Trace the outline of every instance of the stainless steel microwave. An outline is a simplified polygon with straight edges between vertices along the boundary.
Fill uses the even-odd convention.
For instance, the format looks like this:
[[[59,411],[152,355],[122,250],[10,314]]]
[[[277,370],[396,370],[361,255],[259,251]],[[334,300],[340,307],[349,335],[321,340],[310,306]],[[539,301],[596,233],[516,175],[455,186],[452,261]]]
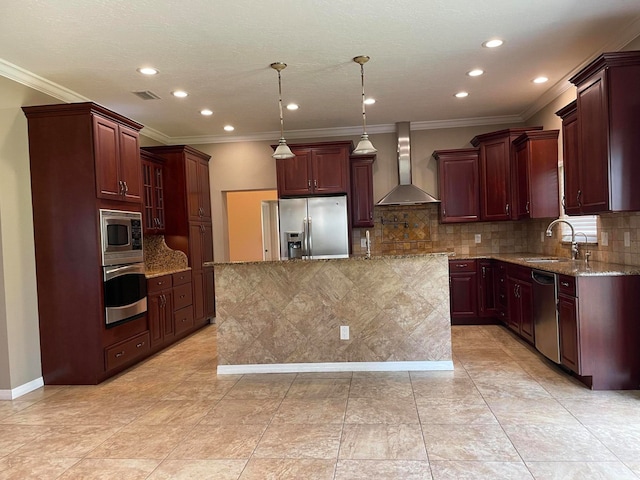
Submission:
[[[101,245],[102,253],[102,266],[119,265],[123,265],[144,262],[142,224],[142,218],[141,213],[137,212],[100,209],[100,216]]]

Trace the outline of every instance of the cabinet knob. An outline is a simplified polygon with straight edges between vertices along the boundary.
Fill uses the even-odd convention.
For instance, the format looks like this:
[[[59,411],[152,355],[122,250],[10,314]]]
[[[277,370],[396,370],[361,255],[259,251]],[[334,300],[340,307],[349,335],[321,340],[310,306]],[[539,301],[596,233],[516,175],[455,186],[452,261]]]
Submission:
[[[525,206],[525,210],[528,215],[530,212],[530,203],[528,200]]]
[[[145,342],[144,341],[139,343],[136,346],[136,348],[140,348],[145,345]]]
[[[466,263],[462,264],[456,264],[456,267],[459,268],[465,268],[469,265]]]
[[[508,217],[510,214],[510,205],[508,202],[505,207],[505,213]]]
[[[561,281],[563,282],[560,282],[562,286],[567,287],[569,287],[569,283],[567,282]]]
[[[311,188],[311,181],[309,178],[308,183],[308,190],[312,189]]]
[[[115,354],[115,358],[118,358],[124,355],[125,353],[125,351],[121,351]]]
[[[582,207],[581,199],[582,193],[583,192],[579,189],[577,193],[577,199],[578,207]]]

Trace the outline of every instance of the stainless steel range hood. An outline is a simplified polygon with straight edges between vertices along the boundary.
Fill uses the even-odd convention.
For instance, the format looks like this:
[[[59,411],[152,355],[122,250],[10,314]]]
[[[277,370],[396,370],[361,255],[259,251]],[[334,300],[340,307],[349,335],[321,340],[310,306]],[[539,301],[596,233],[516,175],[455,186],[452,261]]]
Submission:
[[[378,201],[377,205],[410,205],[432,203],[440,201],[421,189],[412,184],[411,175],[410,134],[410,122],[396,122],[399,185]]]

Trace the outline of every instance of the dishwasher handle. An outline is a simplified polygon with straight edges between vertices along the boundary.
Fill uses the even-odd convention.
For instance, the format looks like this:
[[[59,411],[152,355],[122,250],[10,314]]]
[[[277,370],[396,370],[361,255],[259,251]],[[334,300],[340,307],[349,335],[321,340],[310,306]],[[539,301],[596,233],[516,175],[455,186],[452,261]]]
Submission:
[[[555,275],[544,272],[537,271],[532,269],[531,274],[531,278],[537,283],[543,285],[555,285]]]

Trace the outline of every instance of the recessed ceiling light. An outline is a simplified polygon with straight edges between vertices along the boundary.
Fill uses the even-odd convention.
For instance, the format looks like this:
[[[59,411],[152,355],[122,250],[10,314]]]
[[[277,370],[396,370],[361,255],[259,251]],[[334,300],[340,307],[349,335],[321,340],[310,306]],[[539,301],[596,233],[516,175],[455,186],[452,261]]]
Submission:
[[[364,100],[364,103],[367,105],[371,105],[376,103],[376,100],[373,98],[368,98]]]
[[[213,111],[209,109],[204,109],[200,111],[201,115],[205,116],[209,116],[213,115]]]
[[[291,103],[286,106],[287,109],[293,111],[293,110],[297,110],[299,107],[300,106],[294,103]]]
[[[455,97],[459,98],[463,98],[468,96],[469,95],[468,92],[467,92],[462,91],[455,94]]]
[[[223,127],[225,131],[230,132],[235,130],[235,128],[231,125],[226,125]]]
[[[483,70],[479,69],[475,69],[468,72],[467,73],[468,76],[474,77],[482,75],[484,72]]]
[[[502,40],[498,39],[493,39],[483,43],[482,46],[488,48],[495,48],[500,46],[503,45],[504,42]]]
[[[188,93],[184,91],[180,90],[176,90],[176,91],[171,92],[173,96],[180,98],[183,98],[188,96]]]
[[[152,67],[142,67],[137,69],[138,72],[144,75],[155,75],[159,73],[160,72],[156,69]]]
[[[548,81],[548,78],[543,76],[541,76],[532,80],[533,83],[539,84],[544,83]]]

